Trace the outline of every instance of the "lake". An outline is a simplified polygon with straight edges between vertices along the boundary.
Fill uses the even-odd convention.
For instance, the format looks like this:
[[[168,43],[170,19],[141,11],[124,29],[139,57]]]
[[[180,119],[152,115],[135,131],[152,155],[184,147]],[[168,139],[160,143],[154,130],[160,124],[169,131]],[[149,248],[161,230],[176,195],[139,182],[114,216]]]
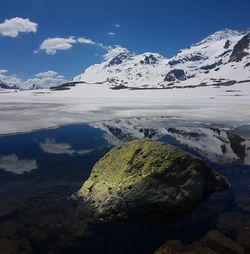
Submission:
[[[161,244],[170,239],[179,240],[186,244],[200,239],[210,229],[215,228],[218,216],[225,212],[239,212],[250,216],[250,200],[242,197],[250,197],[250,126],[218,126],[213,123],[192,123],[177,118],[157,117],[143,118],[131,118],[117,119],[89,124],[78,124],[14,135],[0,137],[0,246],[18,248],[21,253],[121,253],[134,253],[138,254],[153,253]],[[84,211],[80,214],[76,207],[76,201],[71,196],[78,191],[88,177],[94,164],[114,146],[133,139],[149,139],[160,140],[179,148],[203,159],[213,168],[228,177],[231,185],[228,191],[221,193],[214,194],[192,213],[185,216],[176,221],[157,223],[108,223],[92,220],[89,211]]]

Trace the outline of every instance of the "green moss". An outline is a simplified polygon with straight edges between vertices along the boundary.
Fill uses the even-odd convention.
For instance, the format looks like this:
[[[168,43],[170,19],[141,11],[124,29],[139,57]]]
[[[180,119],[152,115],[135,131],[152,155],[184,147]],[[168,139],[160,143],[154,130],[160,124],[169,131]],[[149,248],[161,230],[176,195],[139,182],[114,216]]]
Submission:
[[[159,141],[146,141],[134,140],[112,149],[101,159],[96,163],[89,178],[78,192],[78,195],[84,199],[84,204],[88,204],[98,216],[105,218],[120,218],[124,219],[131,218],[152,218],[159,216],[176,216],[176,213],[184,213],[191,210],[202,200],[215,191],[221,191],[228,187],[228,182],[224,177],[219,175],[210,168],[202,161],[191,155]]]
[[[135,140],[114,148],[96,163],[88,180],[84,184],[79,193],[80,196],[87,196],[92,190],[94,185],[95,192],[105,196],[109,191],[118,192],[123,189],[128,188],[136,183],[149,176],[154,175],[162,175],[164,172],[173,168],[177,165],[185,165],[190,156],[187,154],[161,142],[155,141],[145,141]]]

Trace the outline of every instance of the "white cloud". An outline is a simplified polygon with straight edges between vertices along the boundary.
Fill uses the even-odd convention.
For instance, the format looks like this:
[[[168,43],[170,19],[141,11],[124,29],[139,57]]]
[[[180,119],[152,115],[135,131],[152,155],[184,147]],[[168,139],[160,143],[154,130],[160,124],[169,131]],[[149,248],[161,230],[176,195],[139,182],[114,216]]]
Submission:
[[[0,35],[5,36],[13,37],[17,37],[19,34],[20,33],[27,33],[31,32],[36,33],[37,31],[38,24],[35,23],[30,21],[29,19],[25,19],[18,17],[16,17],[11,19],[7,19],[2,23],[0,23]]]
[[[45,50],[46,53],[52,55],[57,54],[55,53],[59,50],[67,50],[71,48],[73,46],[71,45],[77,42],[76,38],[72,36],[71,37],[65,38],[55,37],[57,38],[49,38],[43,41],[43,42],[40,46],[40,48],[41,50]]]
[[[39,144],[39,145],[44,152],[51,154],[66,154],[71,156],[76,155],[80,155],[82,156],[93,152],[95,150],[93,149],[88,149],[74,150],[70,144],[66,143],[57,143],[55,139],[53,138],[46,138],[44,142]]]
[[[5,83],[7,84],[16,85],[20,85],[21,83],[21,79],[20,79],[15,75],[9,75],[7,70],[3,69],[5,70],[0,70],[0,81]]]
[[[54,77],[58,77],[58,73],[54,71],[53,71],[49,70],[51,71],[37,73],[35,76],[39,78],[43,78]],[[60,77],[62,77],[61,75]]]
[[[116,34],[113,32],[108,32],[108,35],[112,36]]]
[[[94,150],[95,149],[82,149],[80,150],[79,150],[76,152],[77,154],[82,156],[88,154],[92,153]]]
[[[80,43],[83,44],[92,45],[96,45],[96,42],[95,42],[90,39],[84,37],[80,37],[76,40]]]
[[[29,172],[32,170],[38,168],[37,163],[35,159],[19,159],[16,154],[11,154],[9,155],[5,155],[1,157],[0,158],[0,169],[2,169],[6,171],[11,172],[15,174],[21,174]]]
[[[36,74],[34,78],[31,78],[23,82],[22,83],[22,87],[26,88],[30,88],[34,85],[38,88],[49,88],[53,86],[57,86],[65,83],[69,81],[63,76],[58,74],[57,72],[49,70],[50,71],[45,72],[41,72]]]
[[[97,42],[85,37],[80,37],[70,36],[72,37],[64,38],[57,37],[55,38],[49,38],[43,41],[42,45],[41,43],[39,50],[43,50],[48,54],[52,55],[56,54],[58,50],[68,50],[72,48],[73,44],[79,43],[82,44],[88,45],[92,45],[105,49],[109,48],[101,43]],[[34,50],[33,52],[38,54],[38,50]]]
[[[46,138],[44,143],[41,143],[39,144],[42,150],[47,153],[54,154],[64,154],[73,155],[75,152],[76,151],[72,149],[70,144],[64,143],[56,143],[55,139],[53,138]]]
[[[118,24],[113,25],[117,28],[122,27],[120,26],[122,25]]]

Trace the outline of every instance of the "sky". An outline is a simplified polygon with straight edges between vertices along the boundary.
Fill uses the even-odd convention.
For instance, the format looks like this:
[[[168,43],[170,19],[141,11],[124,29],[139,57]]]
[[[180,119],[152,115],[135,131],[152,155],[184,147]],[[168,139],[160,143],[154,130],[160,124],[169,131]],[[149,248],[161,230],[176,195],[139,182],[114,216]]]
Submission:
[[[27,84],[48,82],[52,81],[58,84],[70,79],[82,72],[90,65],[101,62],[109,47],[122,46],[136,53],[156,52],[170,58],[179,50],[188,46],[219,30],[227,28],[236,29],[245,29],[250,28],[250,0],[211,0],[207,1],[197,0],[74,0],[1,0],[0,15],[0,80],[5,79],[12,82],[21,81]]]

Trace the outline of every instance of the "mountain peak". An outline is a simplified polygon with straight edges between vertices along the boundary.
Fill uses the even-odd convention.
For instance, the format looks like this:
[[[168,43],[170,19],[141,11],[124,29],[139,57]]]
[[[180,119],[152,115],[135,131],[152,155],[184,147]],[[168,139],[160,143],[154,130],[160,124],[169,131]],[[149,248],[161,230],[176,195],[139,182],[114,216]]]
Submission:
[[[127,49],[120,46],[117,46],[113,48],[111,47],[109,48],[107,52],[103,57],[104,61],[109,61],[113,59],[119,55],[121,54],[128,55],[134,55],[134,53],[133,53]]]
[[[208,36],[201,41],[195,44],[196,46],[199,45],[206,43],[217,41],[230,39],[230,38],[239,36],[244,35],[245,35],[246,31],[242,31],[230,29],[222,29],[224,30],[220,30]]]
[[[231,36],[235,36],[242,35],[242,32],[238,30],[236,30],[225,28],[227,29],[223,29],[216,32],[211,35],[212,36],[215,38],[220,39],[226,39]]]

